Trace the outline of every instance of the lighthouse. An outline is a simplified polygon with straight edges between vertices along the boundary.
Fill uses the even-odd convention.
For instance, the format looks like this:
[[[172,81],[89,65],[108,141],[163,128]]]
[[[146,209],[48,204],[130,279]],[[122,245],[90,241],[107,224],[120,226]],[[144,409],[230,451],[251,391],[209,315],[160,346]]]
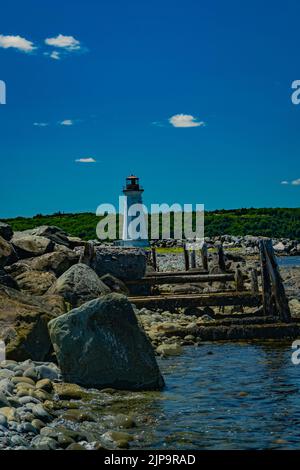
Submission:
[[[120,244],[121,246],[134,247],[145,247],[149,246],[149,243],[147,229],[147,225],[144,212],[144,208],[142,200],[142,196],[144,189],[140,186],[138,176],[131,175],[126,178],[126,184],[123,189],[124,199],[124,207],[122,240]]]

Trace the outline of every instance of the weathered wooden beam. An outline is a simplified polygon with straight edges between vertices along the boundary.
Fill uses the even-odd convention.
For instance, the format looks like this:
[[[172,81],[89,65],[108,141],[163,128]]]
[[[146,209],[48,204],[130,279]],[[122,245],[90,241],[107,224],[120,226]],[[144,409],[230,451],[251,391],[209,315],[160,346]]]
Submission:
[[[174,284],[196,283],[217,282],[228,282],[236,280],[234,274],[199,274],[197,275],[188,273],[180,276],[175,276],[171,274],[167,276],[147,276],[137,280],[127,281],[126,283],[128,286],[133,285],[151,285]]]
[[[268,269],[266,256],[265,249],[264,240],[260,240],[259,243],[260,257],[261,269],[262,285],[263,301],[264,313],[266,316],[271,315],[275,316],[274,307],[272,300],[271,284],[270,277]]]
[[[170,311],[182,307],[193,307],[216,306],[237,306],[235,305],[243,306],[256,307],[261,304],[262,299],[261,295],[254,296],[248,292],[243,293],[224,293],[204,294],[174,295],[147,296],[143,297],[129,297],[129,301],[134,304],[139,308],[145,307],[151,309],[158,309],[162,308]]]
[[[287,297],[285,291],[284,286],[279,270],[274,251],[272,243],[272,240],[268,239],[269,240],[264,240],[264,245],[266,260],[267,265],[271,282],[271,287],[272,297],[275,304],[276,312],[281,320],[287,323],[291,321],[291,314]]]
[[[178,276],[187,275],[187,272],[185,271],[168,271],[162,272],[164,271],[156,272],[152,272],[150,271],[146,273],[146,277],[166,277],[171,275],[172,276]],[[190,271],[188,273],[189,276],[193,276],[201,274],[208,274],[208,271],[205,271],[201,269],[198,269]]]

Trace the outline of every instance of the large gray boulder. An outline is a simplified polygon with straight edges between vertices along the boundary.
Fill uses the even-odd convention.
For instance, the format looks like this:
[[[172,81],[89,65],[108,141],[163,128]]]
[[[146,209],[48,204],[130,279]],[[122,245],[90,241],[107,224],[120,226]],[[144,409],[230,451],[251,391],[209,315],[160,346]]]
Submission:
[[[78,262],[79,255],[72,251],[67,249],[63,251],[55,251],[51,253],[47,253],[41,256],[33,258],[29,258],[25,260],[18,261],[7,268],[8,272],[14,277],[19,275],[27,271],[41,271],[52,272],[55,276],[59,277],[73,265]]]
[[[6,265],[8,261],[13,254],[13,248],[11,244],[3,238],[0,235],[0,268],[2,265],[2,267]]]
[[[105,285],[91,268],[84,264],[79,263],[73,266],[61,276],[60,276],[49,290],[48,294],[58,294],[63,296],[66,301],[70,303],[74,307],[79,306],[86,302],[106,294],[110,293],[109,287]]]
[[[22,259],[34,257],[43,255],[52,251],[54,247],[54,243],[47,238],[41,236],[29,235],[24,235],[19,233],[14,235],[11,242],[16,251],[19,258]]]
[[[125,296],[118,294],[110,294],[99,299],[91,301],[76,309],[51,321],[48,326],[50,335],[61,371],[65,382],[78,384],[85,387],[92,387],[100,389],[108,387],[127,390],[159,390],[163,388],[164,381],[157,364],[152,347],[144,332],[139,326],[133,310],[132,306]]]
[[[0,221],[0,236],[6,240],[8,241],[12,238],[13,234],[13,230],[12,230],[11,226],[5,223]]]
[[[15,277],[14,279],[17,283],[18,287],[23,291],[25,291],[34,295],[38,295],[38,296],[42,295],[48,291],[52,285],[56,282],[56,278],[54,274],[49,272],[33,271],[27,271]]]
[[[22,293],[14,289],[0,285],[0,340],[4,341],[6,345],[6,353],[7,359],[22,361],[29,359],[40,361],[46,360],[53,350],[47,326],[49,320],[66,311],[60,300],[53,297],[43,298],[36,297]]]
[[[92,267],[100,277],[106,274],[111,274],[117,278],[123,280],[123,281],[140,279],[145,275],[147,263],[146,254],[142,249],[130,248],[108,247],[98,246],[100,247],[95,247],[95,255],[91,265]]]
[[[45,226],[40,226],[36,228],[23,231],[22,234],[26,235],[41,236],[47,238],[53,242],[57,244],[59,244],[64,245],[68,247],[70,244],[68,238],[68,234],[63,230],[58,227],[54,226],[49,226],[43,225]]]

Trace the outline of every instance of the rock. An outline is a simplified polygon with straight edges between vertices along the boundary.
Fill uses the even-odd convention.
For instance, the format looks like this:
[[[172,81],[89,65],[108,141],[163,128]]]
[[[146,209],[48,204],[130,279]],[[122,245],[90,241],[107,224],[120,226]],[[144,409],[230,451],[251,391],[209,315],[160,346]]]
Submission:
[[[34,428],[38,431],[39,431],[46,426],[44,422],[39,419],[33,419],[31,423]]]
[[[131,304],[124,296],[117,294],[110,294],[99,299],[91,301],[76,309],[51,321],[49,325],[50,336],[53,343],[60,368],[65,382],[74,383],[86,387],[92,387],[102,389],[106,387],[131,390],[155,390],[160,389],[165,385],[157,365],[152,347],[144,332],[140,329]]]
[[[16,280],[18,286],[21,290],[26,291],[34,295],[42,295],[49,290],[50,287],[55,283],[56,279],[55,275],[49,272],[31,271],[27,271],[15,277],[15,282]]]
[[[2,267],[6,265],[10,257],[13,256],[13,252],[14,253],[12,245],[10,243],[0,236],[0,267]]]
[[[133,441],[133,437],[131,434],[123,432],[115,431],[109,431],[102,435],[102,439],[109,441],[113,443],[119,448],[128,448],[129,446],[129,442]]]
[[[31,235],[24,235],[20,234],[14,234],[13,238],[12,238],[11,242],[19,258],[24,259],[44,255],[44,254],[52,251],[55,245],[48,239],[44,237],[37,236]]]
[[[90,413],[84,411],[80,409],[73,409],[65,412],[63,416],[64,419],[70,421],[77,423],[90,422],[95,421],[94,416]]]
[[[10,225],[9,225],[5,223],[0,221],[0,236],[4,239],[8,241],[10,241],[13,235],[13,231]]]
[[[48,321],[56,316],[38,299],[10,288],[0,286],[0,338],[6,343],[6,353],[7,359],[13,359],[19,361],[23,361],[29,358],[42,361],[46,359],[52,350],[51,344],[47,327]]]
[[[16,421],[17,417],[16,413],[16,409],[12,407],[5,406],[0,408],[0,414],[4,416],[7,420],[8,422],[11,421]]]
[[[81,451],[86,450],[83,446],[77,443],[73,443],[69,445],[66,450],[77,451],[75,450]]]
[[[55,364],[49,364],[47,365],[43,364],[35,367],[38,375],[39,380],[48,379],[52,380],[56,380],[60,378],[60,372],[58,368]]]
[[[79,255],[70,250],[64,251],[55,251],[51,253],[47,253],[41,256],[35,258],[31,258],[17,262],[7,268],[7,271],[14,277],[23,273],[27,271],[44,271],[53,273],[57,277],[62,275],[66,271],[73,265],[77,263],[79,258]]]
[[[15,289],[19,290],[19,287],[17,283],[14,278],[7,273],[4,269],[0,267],[0,284]]]
[[[32,379],[28,377],[23,376],[21,377],[14,377],[11,379],[12,383],[16,384],[27,384],[32,386],[35,387],[35,383]]]
[[[286,246],[281,242],[278,243],[274,246],[273,247],[276,252],[285,252],[286,250]]]
[[[100,277],[108,273],[119,279],[124,280],[122,281],[140,279],[145,275],[147,262],[145,253],[142,249],[130,248],[106,247],[101,246],[99,247],[95,247],[95,256],[91,266]]]
[[[171,344],[168,343],[164,343],[157,347],[156,351],[159,355],[166,356],[174,356],[182,354],[182,348],[179,344],[175,343]]]
[[[36,384],[36,389],[39,390],[43,390],[49,393],[51,393],[53,390],[53,385],[50,379],[40,379]]]
[[[297,299],[291,299],[289,302],[289,304],[292,315],[296,316],[300,316],[300,301]]]
[[[35,417],[36,418],[41,420],[45,422],[47,421],[51,421],[51,417],[48,412],[44,409],[42,405],[38,404],[32,407],[32,412]]]
[[[74,384],[62,383],[55,383],[54,386],[54,390],[55,392],[58,396],[60,400],[87,400],[91,398],[91,393],[88,392],[78,385]]]
[[[129,290],[124,282],[110,274],[106,274],[100,278],[101,281],[110,288],[111,291],[129,296],[130,293]]]
[[[0,392],[0,408],[3,407],[8,407],[9,405],[9,403],[6,397],[3,392]]]
[[[91,268],[84,264],[77,264],[73,266],[60,277],[48,291],[49,294],[59,294],[63,296],[66,301],[70,303],[73,307],[81,305],[90,300],[92,300],[110,292],[110,289],[100,280],[95,272]]]
[[[31,443],[32,447],[38,450],[56,450],[58,447],[58,443],[53,438],[41,436],[39,435],[34,438]]]
[[[0,413],[0,426],[2,426],[6,428],[8,426],[8,422],[6,416],[4,416],[4,415]]]
[[[205,315],[213,316],[215,315],[214,310],[210,307],[199,308],[195,307],[186,307],[184,310],[184,315],[191,316],[201,317]]]
[[[39,236],[47,238],[53,242],[57,244],[64,245],[67,247],[69,246],[68,234],[64,231],[58,227],[54,226],[44,226],[46,225],[35,228],[23,231],[24,232],[18,232],[24,235],[37,236]]]

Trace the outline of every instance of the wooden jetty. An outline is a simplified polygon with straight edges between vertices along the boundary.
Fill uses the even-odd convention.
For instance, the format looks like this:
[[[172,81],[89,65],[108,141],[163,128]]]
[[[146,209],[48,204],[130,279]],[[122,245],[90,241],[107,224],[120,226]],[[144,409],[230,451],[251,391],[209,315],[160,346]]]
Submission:
[[[152,248],[153,265],[154,271],[149,273],[143,278],[135,281],[127,282],[127,286],[135,292],[137,287],[144,286],[154,289],[165,284],[172,285],[185,284],[194,285],[219,283],[219,289],[215,292],[195,294],[165,294],[133,295],[128,298],[137,308],[147,308],[151,310],[161,309],[173,312],[186,307],[224,307],[231,306],[244,307],[258,308],[253,314],[247,314],[239,313],[230,315],[220,314],[216,316],[213,323],[205,323],[193,331],[173,332],[169,335],[181,336],[188,334],[195,334],[203,339],[271,339],[294,338],[300,333],[300,325],[292,322],[290,309],[272,245],[272,239],[261,239],[259,244],[260,254],[260,270],[250,269],[247,274],[243,274],[239,267],[236,271],[228,271],[226,264],[226,258],[222,245],[218,245],[216,255],[218,262],[219,274],[209,273],[209,268],[206,244],[200,249],[201,267],[196,264],[196,252],[190,252],[184,244],[183,251],[185,271],[169,272],[160,272],[155,248]],[[248,285],[247,290],[244,285]]]

